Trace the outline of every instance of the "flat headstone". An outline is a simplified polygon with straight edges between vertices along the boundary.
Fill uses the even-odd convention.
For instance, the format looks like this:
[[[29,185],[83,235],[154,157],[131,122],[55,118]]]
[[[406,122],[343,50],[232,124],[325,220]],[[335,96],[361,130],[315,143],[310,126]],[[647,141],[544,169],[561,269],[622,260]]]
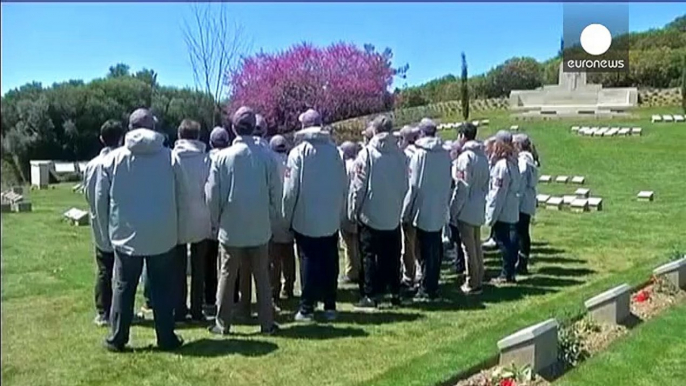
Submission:
[[[473,125],[478,127],[480,125],[480,121],[476,120],[472,122]]]
[[[594,136],[597,131],[597,129],[589,128],[590,129],[586,130],[585,135],[590,136]]]
[[[637,196],[637,199],[640,201],[653,201],[654,197],[654,192],[652,191],[640,191]]]
[[[682,115],[674,115],[673,117],[675,122],[682,122],[686,121],[685,117]]]
[[[548,175],[543,175],[539,177],[539,182],[543,183],[547,183],[551,182],[552,178],[552,176]]]
[[[514,364],[519,368],[527,366],[535,373],[539,373],[547,369],[557,362],[558,350],[558,322],[554,319],[550,319],[545,321],[518,331],[504,338],[497,343],[500,353],[500,365],[507,366]]]
[[[622,128],[618,131],[618,135],[623,136],[625,136],[631,134],[631,129],[629,128]]]
[[[546,209],[556,210],[560,210],[563,203],[563,198],[561,197],[550,197],[546,203]]]
[[[562,197],[563,201],[563,205],[570,205],[577,197],[573,195],[565,195]]]
[[[609,130],[606,128],[602,128],[604,129],[597,129],[594,134],[594,136],[602,136]]]
[[[576,198],[588,198],[590,195],[590,190],[586,188],[580,188],[575,191]]]
[[[76,164],[72,162],[55,162],[54,165],[54,169],[56,173],[73,173],[77,172],[76,168]]]
[[[600,127],[592,127],[590,128],[594,130],[597,131],[601,129]]]
[[[663,115],[662,118],[664,122],[673,122],[674,120],[672,116],[670,115]]]
[[[614,136],[619,132],[619,128],[614,128],[610,129],[606,132],[605,132],[604,136]]]
[[[630,294],[631,288],[628,284],[623,284],[604,292],[586,301],[585,305],[590,315],[596,322],[605,323],[613,325],[619,324],[626,320],[630,314]]]
[[[598,197],[590,197],[588,200],[589,207],[591,210],[598,211],[602,211],[603,207],[603,202],[602,198]]]
[[[582,185],[585,183],[585,177],[581,176],[574,176],[571,181],[572,183]]]
[[[663,265],[655,269],[653,272],[655,276],[663,276],[678,288],[686,289],[686,256],[680,259]]]
[[[9,191],[4,194],[4,196],[5,200],[13,204],[23,201],[24,199],[23,195],[15,193],[16,192]]]
[[[519,126],[517,125],[512,125],[510,128],[511,131],[519,131]]]
[[[570,210],[573,212],[582,213],[580,212],[585,212],[589,210],[588,200],[583,198],[576,198],[575,200],[571,202],[570,206]]]
[[[12,204],[12,210],[15,212],[31,212],[32,210],[32,206],[31,202],[25,201],[20,201],[22,202],[17,202]]]
[[[587,135],[587,133],[588,129],[586,128],[580,128],[577,132],[578,135]]]
[[[580,129],[580,127],[578,126],[572,126],[571,129],[572,132],[578,132]]]
[[[567,183],[569,179],[569,176],[558,176],[557,178],[556,176],[555,182],[560,183]]]
[[[652,115],[651,120],[654,124],[656,122],[660,122],[662,121],[662,117],[659,115]]]
[[[84,188],[83,184],[81,183],[77,183],[79,184],[75,184],[72,188],[72,191],[75,192],[81,192]]]
[[[83,210],[75,208],[71,208],[64,213],[64,217],[71,223],[78,226],[81,225],[87,225],[89,218],[89,213]]]
[[[640,136],[642,133],[642,129],[640,128],[632,128],[631,130],[631,134],[636,136]]]
[[[537,199],[537,203],[541,204],[545,203],[549,200],[551,196],[549,195],[542,194],[538,194],[536,197]]]
[[[480,125],[485,126],[489,125],[490,122],[489,119],[484,119],[480,121]]]

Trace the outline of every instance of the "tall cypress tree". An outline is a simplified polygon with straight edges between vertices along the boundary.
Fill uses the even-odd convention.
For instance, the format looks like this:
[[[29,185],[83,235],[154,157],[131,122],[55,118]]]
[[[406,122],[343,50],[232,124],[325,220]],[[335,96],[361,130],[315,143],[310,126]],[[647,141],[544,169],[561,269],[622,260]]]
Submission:
[[[469,117],[469,99],[468,76],[468,71],[465,53],[463,51],[461,54],[462,65],[461,80],[461,92],[462,112],[464,121],[468,121]]]

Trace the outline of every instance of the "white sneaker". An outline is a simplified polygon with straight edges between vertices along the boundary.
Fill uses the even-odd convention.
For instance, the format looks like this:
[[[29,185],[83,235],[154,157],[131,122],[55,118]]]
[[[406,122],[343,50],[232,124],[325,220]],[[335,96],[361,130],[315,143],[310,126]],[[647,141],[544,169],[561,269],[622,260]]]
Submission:
[[[305,314],[299,311],[298,311],[295,316],[294,318],[296,322],[302,322],[307,323],[312,322],[314,321],[313,314]]]
[[[483,248],[495,248],[497,245],[496,241],[494,239],[490,238],[487,240],[482,244]]]

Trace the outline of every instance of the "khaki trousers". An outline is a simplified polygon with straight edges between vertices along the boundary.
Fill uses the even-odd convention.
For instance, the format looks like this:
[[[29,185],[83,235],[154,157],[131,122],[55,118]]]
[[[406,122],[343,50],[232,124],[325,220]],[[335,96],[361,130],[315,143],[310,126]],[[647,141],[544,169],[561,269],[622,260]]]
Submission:
[[[274,325],[274,312],[270,292],[268,244],[252,247],[231,247],[220,244],[220,251],[221,263],[217,297],[217,310],[216,325],[225,332],[229,331],[231,323],[234,304],[234,296],[237,273],[241,268],[241,277],[247,276],[250,283],[250,276],[254,276],[256,287],[257,301],[259,309],[258,314],[259,322],[263,330],[269,330]],[[244,265],[250,265],[252,275],[247,275]]]
[[[460,221],[457,226],[459,231],[464,251],[466,272],[465,289],[470,290],[481,288],[484,277],[484,264],[483,253],[480,236],[480,226],[474,226]]]
[[[417,256],[418,256],[416,238],[416,230],[411,224],[403,224],[402,229],[403,236],[402,253],[402,267],[403,281],[407,283],[414,283],[421,279],[421,273],[418,269]]]
[[[359,275],[361,266],[361,259],[359,251],[359,247],[358,234],[341,230],[345,257],[345,274],[347,278],[353,281],[360,279]]]
[[[281,277],[283,273],[284,280],[283,288],[287,294],[292,294],[296,277],[295,270],[295,252],[293,243],[281,243],[269,242],[269,249],[270,271],[270,278],[272,293],[272,297],[275,302],[279,300],[282,287]]]

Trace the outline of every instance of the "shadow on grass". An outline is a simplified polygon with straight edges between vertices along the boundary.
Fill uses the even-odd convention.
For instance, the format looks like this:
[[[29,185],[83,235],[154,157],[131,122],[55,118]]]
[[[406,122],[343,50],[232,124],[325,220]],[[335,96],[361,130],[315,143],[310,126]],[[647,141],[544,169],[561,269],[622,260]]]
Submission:
[[[565,278],[542,276],[531,276],[519,279],[518,280],[518,284],[537,287],[565,287],[569,286],[580,285],[584,283],[583,281],[573,279]]]
[[[584,276],[589,275],[596,272],[596,271],[586,268],[569,268],[550,266],[538,268],[537,271],[538,274],[553,276],[563,277],[576,276]]]
[[[251,357],[257,357],[266,355],[278,349],[276,344],[269,342],[253,340],[221,339],[207,339],[205,338],[190,342],[181,347],[177,352],[182,356],[197,357],[215,357],[231,355],[239,355]]]
[[[374,312],[357,312],[343,311],[339,312],[336,323],[367,325],[378,325],[391,323],[408,322],[412,322],[425,317],[424,315],[417,313],[404,313],[381,310]]]
[[[633,313],[631,313],[624,321],[620,323],[622,325],[629,329],[633,329],[638,326],[644,322],[641,318]]]
[[[368,333],[359,328],[349,327],[335,327],[331,325],[310,324],[308,325],[299,325],[288,328],[285,328],[276,335],[281,338],[304,339],[317,340],[324,340],[341,338],[360,337],[368,336]]]

